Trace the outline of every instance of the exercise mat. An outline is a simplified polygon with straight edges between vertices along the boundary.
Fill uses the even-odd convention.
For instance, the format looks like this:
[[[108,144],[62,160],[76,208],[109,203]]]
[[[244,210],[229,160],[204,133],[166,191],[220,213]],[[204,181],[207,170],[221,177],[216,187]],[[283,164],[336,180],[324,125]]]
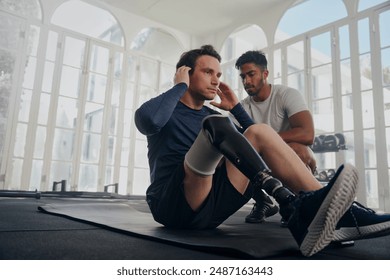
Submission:
[[[44,212],[63,216],[101,226],[105,228],[122,232],[131,235],[183,247],[209,252],[241,258],[254,258],[258,259],[271,258],[285,256],[290,256],[300,257],[298,247],[287,229],[280,227],[280,216],[271,217],[270,220],[262,224],[248,224],[244,222],[245,215],[249,213],[251,205],[245,206],[216,229],[208,230],[186,230],[168,229],[155,222],[151,214],[145,211],[139,210],[140,202],[134,201],[125,201],[117,202],[71,202],[42,205],[38,209]]]

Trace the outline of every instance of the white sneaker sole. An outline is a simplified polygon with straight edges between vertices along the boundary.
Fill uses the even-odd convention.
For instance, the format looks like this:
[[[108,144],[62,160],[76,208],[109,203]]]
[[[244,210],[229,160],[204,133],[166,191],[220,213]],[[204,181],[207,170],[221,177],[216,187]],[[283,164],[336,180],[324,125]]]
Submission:
[[[358,174],[356,168],[349,164],[345,164],[342,170],[331,188],[317,212],[316,215],[308,228],[308,232],[305,237],[300,247],[301,252],[305,256],[311,256],[318,252],[327,246],[334,238],[335,229],[337,224],[340,219],[352,204],[354,200],[358,182]]]
[[[390,233],[390,221],[385,222],[372,225],[364,226],[360,226],[358,229],[354,227],[355,228],[341,228],[335,231],[333,241],[340,241],[340,242],[356,240],[374,238],[382,236],[389,235]]]

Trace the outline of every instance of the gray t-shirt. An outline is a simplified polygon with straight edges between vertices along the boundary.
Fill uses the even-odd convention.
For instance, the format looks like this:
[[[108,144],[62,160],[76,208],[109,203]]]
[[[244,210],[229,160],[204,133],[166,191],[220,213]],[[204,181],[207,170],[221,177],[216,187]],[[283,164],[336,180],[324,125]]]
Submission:
[[[295,89],[282,85],[271,85],[271,94],[264,102],[255,102],[252,97],[249,96],[242,100],[241,103],[245,110],[251,117],[255,123],[264,123],[270,125],[275,131],[280,132],[290,129],[288,118],[297,113],[303,111],[308,110],[308,107],[301,93]]]

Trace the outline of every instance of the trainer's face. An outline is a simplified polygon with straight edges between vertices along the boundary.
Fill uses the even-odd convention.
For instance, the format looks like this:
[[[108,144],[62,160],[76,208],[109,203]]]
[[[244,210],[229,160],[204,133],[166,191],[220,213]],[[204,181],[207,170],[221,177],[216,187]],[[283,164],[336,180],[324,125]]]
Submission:
[[[220,78],[222,74],[220,65],[219,61],[215,58],[211,56],[207,55],[203,55],[198,58],[196,62],[194,71],[190,77],[190,81],[189,90],[194,98],[206,100],[213,100],[217,93],[217,90],[220,82]]]
[[[268,70],[264,69],[253,63],[245,63],[247,64],[243,64],[240,68],[240,76],[244,87],[249,96],[260,96],[261,91],[266,84],[266,80],[268,76]]]

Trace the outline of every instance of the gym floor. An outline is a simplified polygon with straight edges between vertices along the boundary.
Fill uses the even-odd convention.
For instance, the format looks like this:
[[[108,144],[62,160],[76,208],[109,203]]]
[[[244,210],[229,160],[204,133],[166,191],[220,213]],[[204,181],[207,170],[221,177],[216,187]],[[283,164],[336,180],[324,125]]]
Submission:
[[[244,223],[244,218],[250,211],[252,203],[246,205],[229,219],[226,226],[223,225],[218,237],[213,237],[213,233],[206,235],[199,235],[199,245],[205,242],[207,246],[197,246],[196,241],[197,236],[192,236],[191,245],[183,241],[183,234],[177,233],[178,240],[175,242],[175,232],[169,232],[169,240],[156,236],[150,237],[150,228],[157,227],[153,224],[149,226],[149,233],[145,229],[145,234],[133,233],[130,226],[128,230],[119,229],[60,215],[55,215],[38,210],[39,206],[52,204],[63,205],[70,204],[78,206],[93,203],[97,210],[100,204],[109,205],[114,205],[126,203],[136,206],[137,211],[143,215],[150,215],[143,197],[116,197],[99,194],[86,194],[80,193],[72,195],[50,194],[43,194],[39,197],[31,193],[15,192],[0,192],[0,259],[7,260],[176,260],[217,260],[240,259],[268,259],[273,260],[308,259],[301,255],[288,230],[279,226],[280,217],[275,216],[265,223],[256,225]],[[386,260],[390,259],[390,236],[372,239],[355,241],[351,246],[332,246],[311,257],[310,259],[333,260],[345,259]],[[253,247],[259,254],[245,251],[248,246]],[[242,251],[228,249],[233,244],[239,247]],[[212,245],[216,238],[220,241],[218,247]],[[238,228],[240,231],[229,230]],[[142,233],[142,228],[138,230]]]

